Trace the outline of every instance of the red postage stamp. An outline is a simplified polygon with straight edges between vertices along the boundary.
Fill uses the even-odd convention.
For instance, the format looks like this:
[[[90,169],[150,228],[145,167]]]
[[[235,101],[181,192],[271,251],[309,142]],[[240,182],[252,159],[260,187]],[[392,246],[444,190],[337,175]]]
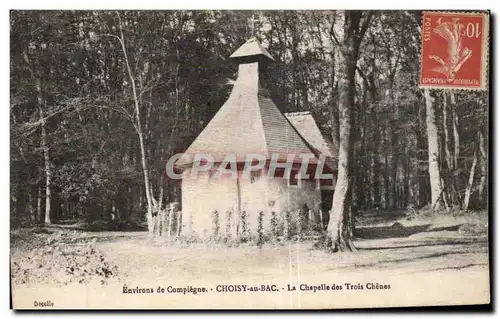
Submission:
[[[483,90],[487,89],[489,30],[489,15],[485,13],[439,12],[424,12],[422,22],[422,41],[421,60],[420,87],[426,88],[459,89],[476,89]]]

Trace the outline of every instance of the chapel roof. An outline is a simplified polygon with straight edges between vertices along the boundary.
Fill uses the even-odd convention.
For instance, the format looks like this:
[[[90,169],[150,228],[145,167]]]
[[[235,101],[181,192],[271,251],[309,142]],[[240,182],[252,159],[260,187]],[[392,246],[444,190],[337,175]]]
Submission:
[[[287,154],[312,154],[317,157],[309,162],[314,164],[318,155],[317,151],[324,152],[326,156],[332,156],[326,145],[317,135],[319,131],[312,117],[299,118],[292,115],[286,116],[279,110],[272,100],[268,91],[261,87],[259,79],[259,64],[260,58],[239,63],[238,77],[228,99],[189,147],[177,165],[183,165],[191,163],[196,153],[203,153],[212,155],[215,162],[220,162],[230,153],[235,154],[238,162],[244,161],[247,154],[263,154],[269,160],[272,154],[278,153],[281,159],[286,159]],[[272,59],[271,55],[263,48],[257,39],[251,38],[230,56],[235,58],[260,56]],[[303,132],[307,136],[301,136],[300,129],[307,129],[308,126],[316,127],[317,132]],[[319,148],[306,140],[319,141]],[[299,127],[294,127],[295,122]]]
[[[306,140],[309,145],[328,158],[334,159],[336,158],[335,149],[331,141],[324,136],[321,132],[317,124],[312,115],[308,110],[304,112],[292,112],[284,114],[290,122],[304,139]],[[336,167],[336,163],[333,162],[334,167]]]

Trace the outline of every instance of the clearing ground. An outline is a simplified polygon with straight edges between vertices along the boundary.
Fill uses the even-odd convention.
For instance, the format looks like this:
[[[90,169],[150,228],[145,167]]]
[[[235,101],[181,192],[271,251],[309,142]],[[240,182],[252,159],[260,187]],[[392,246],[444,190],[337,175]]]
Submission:
[[[396,221],[369,219],[369,226],[363,223],[356,229],[358,252],[332,254],[313,248],[314,240],[268,243],[259,248],[248,243],[231,247],[221,244],[167,242],[164,238],[150,238],[146,232],[90,232],[55,230],[35,234],[19,231],[13,235],[12,251],[14,303],[17,295],[19,305],[29,307],[32,302],[27,296],[37,296],[43,291],[43,297],[62,298],[62,291],[67,291],[72,300],[58,301],[60,305],[76,305],[78,300],[73,292],[78,291],[85,295],[84,307],[179,307],[183,308],[242,307],[290,308],[303,307],[349,307],[363,305],[379,306],[386,305],[475,303],[488,302],[489,296],[487,219],[486,214],[434,217],[416,221],[406,216]],[[185,287],[207,287],[209,298],[199,299],[199,295],[190,296],[180,295],[159,296],[123,294],[123,284],[130,288]],[[364,286],[358,298],[352,298],[347,294],[328,295],[323,291],[323,298],[318,298],[320,292],[299,291],[300,284],[315,284],[341,285],[346,292],[347,283]],[[219,285],[233,285],[237,284],[260,285],[276,285],[281,292],[265,297],[265,293],[249,295],[233,293],[229,299],[227,294],[216,294]],[[388,291],[381,290],[376,294],[367,290],[368,283],[392,286]],[[288,292],[288,284],[297,286],[298,292]],[[56,273],[61,259],[65,264],[62,272]],[[76,260],[69,257],[73,253],[68,247],[78,251]],[[33,265],[27,270],[25,264],[32,261]],[[47,268],[50,273],[43,272]]]

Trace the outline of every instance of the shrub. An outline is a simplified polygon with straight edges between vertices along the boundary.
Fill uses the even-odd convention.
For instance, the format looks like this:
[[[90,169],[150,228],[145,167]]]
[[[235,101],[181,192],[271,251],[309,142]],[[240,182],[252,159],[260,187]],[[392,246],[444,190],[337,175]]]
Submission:
[[[264,212],[262,211],[260,211],[258,216],[257,235],[257,244],[258,246],[262,246],[264,242],[263,225],[263,218]]]
[[[273,238],[274,238],[278,237],[279,233],[279,229],[278,220],[276,214],[276,212],[272,211],[271,214],[270,224],[271,228],[271,233]]]
[[[227,211],[226,214],[226,218],[225,233],[225,237],[230,237],[231,233],[231,225],[232,211]]]
[[[287,240],[291,239],[291,219],[291,215],[289,211],[287,211],[285,212],[284,221],[284,238]]]
[[[240,216],[241,226],[241,230],[239,238],[240,238],[240,242],[244,242],[248,241],[249,237],[248,220],[247,221],[248,217],[246,211],[242,211]]]
[[[214,210],[212,213],[213,232],[213,236],[218,238],[220,229],[219,212],[216,210]]]

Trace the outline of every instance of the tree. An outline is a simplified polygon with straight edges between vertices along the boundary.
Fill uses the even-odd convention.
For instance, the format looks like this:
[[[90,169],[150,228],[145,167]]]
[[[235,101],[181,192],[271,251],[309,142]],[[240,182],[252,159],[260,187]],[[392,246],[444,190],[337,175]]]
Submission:
[[[428,142],[428,151],[429,173],[431,189],[431,208],[438,211],[441,207],[441,202],[445,199],[444,189],[442,182],[442,177],[439,159],[440,152],[440,148],[436,114],[436,106],[434,102],[435,99],[432,96],[430,91],[427,87],[424,91],[424,96],[426,108],[426,126]],[[422,31],[420,25],[411,13],[405,12],[405,13],[413,22],[420,36],[422,36]]]
[[[351,168],[352,162],[352,149],[353,111],[355,107],[354,99],[356,92],[356,87],[355,76],[360,44],[372,18],[373,12],[363,13],[359,11],[344,11],[343,32],[342,38],[338,43],[338,47],[341,53],[339,63],[340,67],[339,74],[339,101],[338,105],[339,113],[339,143],[338,166],[338,174],[332,204],[332,209],[330,213],[330,218],[327,230],[331,243],[333,251],[338,251],[355,250],[352,240],[352,219],[350,203],[350,193],[352,190],[352,179],[354,173]]]
[[[425,88],[426,118],[428,145],[428,150],[429,172],[431,188],[431,205],[434,210],[438,210],[440,209],[444,194],[443,195],[444,189],[442,183],[442,179],[439,159],[440,149],[439,139],[436,115],[436,106],[429,90]]]
[[[133,73],[129,61],[123,30],[123,26],[120,14],[116,12],[118,19],[119,36],[108,34],[103,35],[105,36],[109,36],[118,40],[121,46],[126,68],[127,75],[130,81],[133,96],[135,120],[134,127],[138,136],[140,148],[141,160],[144,182],[144,186],[147,202],[147,214],[148,228],[151,234],[153,231],[153,205],[152,194],[149,176],[149,170],[146,156],[146,151],[144,141],[143,125],[141,119],[141,108],[136,87],[136,77]]]

